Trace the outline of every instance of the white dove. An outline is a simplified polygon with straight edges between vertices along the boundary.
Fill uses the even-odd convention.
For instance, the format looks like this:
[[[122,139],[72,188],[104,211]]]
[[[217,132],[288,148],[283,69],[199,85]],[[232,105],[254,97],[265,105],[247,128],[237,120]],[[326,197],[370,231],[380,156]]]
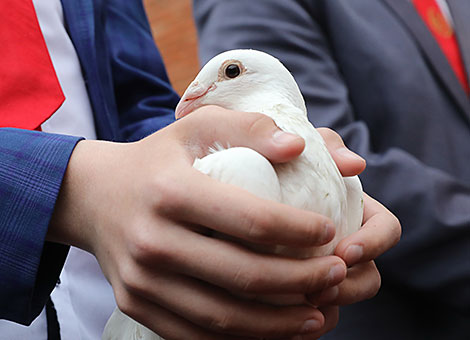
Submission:
[[[262,155],[251,149],[243,147],[225,147],[222,140],[201,159],[196,159],[193,166],[207,175],[220,181],[238,186],[258,196],[322,214],[332,219],[336,227],[336,233],[334,239],[326,245],[320,247],[304,248],[290,248],[279,246],[269,249],[251,245],[255,249],[296,257],[308,257],[331,254],[339,241],[361,227],[363,212],[363,196],[361,183],[357,176],[343,178],[329,153],[321,136],[308,120],[305,104],[300,91],[291,73],[274,56],[255,50],[232,50],[217,55],[206,64],[185,92],[176,109],[176,117],[180,118],[205,105],[215,105],[237,111],[259,112],[271,117],[280,129],[301,136],[305,141],[305,149],[297,159],[284,164],[272,164]],[[102,340],[162,340],[159,336],[126,316],[116,309],[106,326]],[[267,297],[268,302],[283,304],[297,304],[306,301],[296,296]]]

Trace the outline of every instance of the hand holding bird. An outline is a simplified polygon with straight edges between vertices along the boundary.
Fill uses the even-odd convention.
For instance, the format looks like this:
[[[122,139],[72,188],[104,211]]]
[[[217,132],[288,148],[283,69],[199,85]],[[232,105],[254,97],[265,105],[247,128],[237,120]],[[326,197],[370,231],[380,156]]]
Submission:
[[[200,107],[208,105],[216,105],[232,110],[250,112],[259,112],[273,119],[277,126],[286,132],[301,136],[305,141],[305,149],[297,159],[286,163],[272,164],[262,155],[252,149],[241,147],[232,147],[221,140],[203,157],[196,159],[193,166],[205,174],[222,182],[240,187],[262,198],[286,204],[326,216],[332,220],[337,230],[332,241],[320,247],[308,247],[266,246],[260,236],[257,243],[235,240],[259,252],[274,253],[287,257],[304,258],[332,254],[338,242],[359,229],[362,223],[364,202],[361,184],[357,176],[343,177],[340,173],[328,151],[321,136],[308,120],[303,99],[293,77],[277,59],[262,52],[250,50],[235,50],[223,53],[213,58],[201,71],[186,91],[176,109],[176,118],[182,118]],[[108,322],[102,340],[131,339],[156,340],[161,338],[116,310]],[[259,295],[258,299],[269,303],[285,305],[309,303],[305,296],[293,295],[272,295],[264,297]],[[235,239],[218,231],[212,237]],[[216,129],[218,124],[214,123],[212,128]]]

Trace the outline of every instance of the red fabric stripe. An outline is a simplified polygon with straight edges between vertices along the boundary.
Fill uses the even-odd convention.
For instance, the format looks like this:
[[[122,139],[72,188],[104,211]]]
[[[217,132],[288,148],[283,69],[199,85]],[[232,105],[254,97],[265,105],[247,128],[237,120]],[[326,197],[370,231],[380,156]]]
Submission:
[[[462,86],[467,94],[470,94],[470,87],[468,81],[467,74],[464,66],[455,34],[452,27],[447,21],[435,0],[413,0],[414,5],[443,51]]]
[[[17,0],[13,1],[0,1],[0,12],[2,16],[0,23],[0,44],[2,48],[0,68],[0,127],[14,127],[28,129],[36,129],[58,109],[65,99],[50,58],[45,41],[40,28],[32,0]]]

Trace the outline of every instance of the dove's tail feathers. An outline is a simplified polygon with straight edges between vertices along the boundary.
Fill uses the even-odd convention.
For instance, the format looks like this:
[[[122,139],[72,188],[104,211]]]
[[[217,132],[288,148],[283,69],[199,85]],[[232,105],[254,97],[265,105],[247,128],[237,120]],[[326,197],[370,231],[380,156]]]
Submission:
[[[144,326],[140,324],[121,312],[118,308],[116,308],[107,323],[105,327],[104,331],[102,335],[102,340],[165,340]]]
[[[358,230],[362,226],[363,214],[364,202],[362,186],[358,176],[354,176],[350,177],[344,177],[344,182],[346,187],[347,193],[347,200],[348,214],[347,212],[348,229],[346,233],[343,237],[347,236]]]

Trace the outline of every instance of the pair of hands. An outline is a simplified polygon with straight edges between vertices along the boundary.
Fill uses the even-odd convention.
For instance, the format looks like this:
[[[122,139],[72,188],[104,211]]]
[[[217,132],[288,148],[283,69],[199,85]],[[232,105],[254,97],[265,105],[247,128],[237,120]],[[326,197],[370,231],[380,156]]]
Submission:
[[[325,217],[278,203],[260,199],[243,190],[214,180],[192,168],[194,157],[202,157],[214,141],[225,141],[234,146],[246,146],[258,151],[273,162],[285,162],[298,156],[303,151],[304,141],[299,137],[280,132],[271,119],[261,114],[236,112],[210,106],[199,109],[187,117],[138,142],[125,144],[95,141],[82,141],[77,146],[70,161],[48,234],[49,240],[77,246],[94,254],[113,287],[118,306],[122,311],[167,339],[254,339],[258,338],[287,339],[316,339],[336,325],[338,318],[338,305],[348,304],[372,297],[380,287],[380,276],[372,260],[394,245],[400,237],[400,227],[396,218],[376,201],[366,195],[363,228],[339,243],[334,255],[308,259],[289,259],[270,254],[257,254],[241,245],[203,235],[207,228],[254,243],[303,247],[321,245],[332,239],[334,232],[326,226],[332,223]],[[329,150],[343,175],[354,175],[363,170],[366,162],[346,149],[340,137],[329,129],[320,129]],[[274,306],[238,298],[229,292],[254,296],[258,294],[307,294],[314,306]]]

